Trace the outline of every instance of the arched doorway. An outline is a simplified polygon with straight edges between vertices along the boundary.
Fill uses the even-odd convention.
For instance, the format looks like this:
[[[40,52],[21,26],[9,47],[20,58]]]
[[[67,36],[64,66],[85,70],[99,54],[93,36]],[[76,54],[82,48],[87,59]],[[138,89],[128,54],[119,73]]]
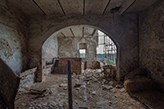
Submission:
[[[126,16],[122,16],[120,19],[113,21],[113,16],[112,19],[109,15],[109,17],[99,16],[99,17],[92,15],[90,16],[85,16],[67,17],[57,18],[54,16],[51,17],[46,19],[47,18],[40,19],[38,22],[34,21],[34,23],[30,26],[34,27],[33,26],[37,28],[37,32],[36,30],[34,31],[31,27],[30,38],[28,42],[29,46],[28,48],[29,62],[28,64],[29,68],[40,66],[37,71],[36,74],[36,79],[35,77],[36,82],[40,82],[42,78],[42,69],[41,71],[42,63],[42,47],[43,45],[49,38],[54,36],[61,32],[61,31],[74,25],[88,25],[91,27],[96,28],[108,35],[116,44],[117,48],[117,63],[119,68],[118,68],[117,72],[121,72],[117,75],[118,80],[124,80],[124,76],[131,71],[139,66],[138,43],[138,38],[136,38],[138,34],[137,26],[139,26],[136,24],[137,20],[135,17],[127,15]],[[47,19],[51,19],[51,23],[49,20]]]
[[[111,39],[114,44],[117,48],[115,52],[117,52],[116,57],[115,64],[117,67],[117,71],[116,76],[118,81],[119,79],[119,57],[119,46],[114,37],[100,28],[94,26],[86,25],[72,25],[74,26],[69,26],[59,30],[55,32],[43,43],[42,48],[42,68],[44,68],[44,65],[47,63],[52,62],[53,58],[62,57],[75,57],[73,58],[79,57],[85,52],[85,58],[83,58],[84,61],[91,60],[91,61],[96,60],[97,60],[97,51],[96,49],[99,44],[98,43],[99,38],[100,36],[97,32],[101,30],[104,34],[108,35],[105,37]],[[80,52],[82,49],[82,54],[80,54]]]
[[[117,50],[117,48],[115,44],[109,36],[108,36],[104,33],[99,30],[98,33],[99,38],[98,39],[97,54],[97,59],[101,61],[103,60],[106,65],[109,65],[116,66]]]

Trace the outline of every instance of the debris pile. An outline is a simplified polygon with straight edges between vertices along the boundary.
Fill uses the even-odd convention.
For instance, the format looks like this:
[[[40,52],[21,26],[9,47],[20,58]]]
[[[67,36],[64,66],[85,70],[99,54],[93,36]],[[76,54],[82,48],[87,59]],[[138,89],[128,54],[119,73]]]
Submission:
[[[132,107],[137,108],[143,109],[141,103],[137,102],[130,98],[123,87],[124,86],[113,79],[109,77],[104,76],[104,74],[103,69],[86,69],[80,74],[73,73],[72,76],[72,84],[73,104],[73,108],[76,109],[107,109],[111,108],[120,109],[126,109],[130,106],[134,106]],[[43,109],[41,108],[48,109],[68,109],[68,82],[67,75],[65,74],[48,74],[45,81],[41,83],[36,83],[29,87],[24,90],[19,90],[15,103],[15,108],[20,109]]]

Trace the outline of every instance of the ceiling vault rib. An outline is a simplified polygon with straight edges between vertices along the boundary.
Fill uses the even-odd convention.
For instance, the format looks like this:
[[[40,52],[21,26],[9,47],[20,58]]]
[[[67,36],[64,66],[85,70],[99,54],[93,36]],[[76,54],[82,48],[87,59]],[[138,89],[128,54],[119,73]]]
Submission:
[[[84,26],[82,29],[82,37],[84,37]]]
[[[85,15],[85,0],[83,0],[83,15]]]
[[[124,14],[133,4],[137,1],[135,0],[127,7],[129,8],[124,9],[126,10],[121,13],[122,14]]]
[[[43,15],[47,15],[44,11],[35,1],[36,0],[32,0],[35,5],[45,14]]]
[[[70,27],[71,34],[72,32],[73,37],[75,37],[75,36],[72,29]]]
[[[61,4],[60,0],[58,0],[58,2],[60,6],[60,8],[61,8],[64,15],[66,15],[64,10]]]
[[[103,15],[104,15],[107,8],[111,0],[109,0],[102,14]]]
[[[62,31],[61,33],[64,37],[65,39],[66,37]]]

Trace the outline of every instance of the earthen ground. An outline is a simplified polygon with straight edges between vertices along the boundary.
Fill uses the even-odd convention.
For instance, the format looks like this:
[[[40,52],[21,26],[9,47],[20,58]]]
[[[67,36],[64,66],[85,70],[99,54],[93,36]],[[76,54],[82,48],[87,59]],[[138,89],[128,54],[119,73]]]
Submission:
[[[72,77],[73,102],[73,105],[74,109],[86,109],[84,108],[93,109],[144,109],[146,108],[143,104],[136,100],[130,97],[130,96],[125,90],[122,85],[113,80],[108,78],[104,78],[104,77],[100,72],[102,71],[98,70],[86,70],[80,75],[73,74]],[[18,109],[68,109],[68,93],[67,86],[65,86],[67,82],[67,75],[61,74],[49,74],[44,82],[38,83],[36,83],[28,87],[20,89],[17,95],[15,103],[15,108]],[[44,90],[46,89],[45,96],[41,96],[29,94],[29,89],[33,89]],[[74,87],[76,83],[82,85],[78,87]]]

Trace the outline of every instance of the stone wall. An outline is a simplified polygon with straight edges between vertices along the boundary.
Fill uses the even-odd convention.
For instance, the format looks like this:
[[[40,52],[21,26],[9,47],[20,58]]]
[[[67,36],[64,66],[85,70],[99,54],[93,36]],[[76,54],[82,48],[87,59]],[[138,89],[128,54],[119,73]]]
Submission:
[[[25,20],[24,22],[25,17],[24,14],[23,14],[17,10],[12,9],[7,5],[6,5],[5,1],[1,1],[0,4],[0,58],[2,58],[11,68],[15,73],[21,73],[22,70],[26,69],[27,63],[27,55],[26,57],[27,51],[26,44],[26,40],[25,36],[28,34],[27,30],[29,30],[25,27],[27,27]]]
[[[42,57],[46,63],[52,63],[52,61],[54,57],[58,57],[58,41],[57,37],[54,37],[45,42],[42,48]]]
[[[79,50],[79,44],[82,43],[86,43],[87,45],[86,52],[86,56],[85,60],[92,60],[92,61],[97,59],[96,50],[98,41],[97,43],[97,37],[85,38],[86,37],[82,38],[83,37],[66,38],[58,37],[59,47],[59,57],[80,57]]]
[[[111,15],[98,16],[94,15],[80,16],[57,16],[53,15],[47,16],[41,16],[39,15],[35,16],[31,16],[30,23],[29,21],[30,26],[29,31],[30,34],[28,50],[29,58],[29,67],[34,67],[40,65],[42,65],[41,55],[42,47],[43,44],[48,38],[53,37],[64,29],[69,28],[72,26],[77,25],[84,25],[92,27],[100,30],[109,36],[114,41],[117,46],[118,50],[117,65],[117,78],[118,80],[123,79],[125,75],[134,69],[138,67],[139,64],[138,59],[139,61],[138,44],[139,39],[138,36],[138,22],[137,15],[135,14],[128,14],[121,16],[113,16],[113,14],[109,14]]]
[[[150,72],[150,76],[159,84],[160,88],[164,91],[164,0],[163,2],[159,1],[160,2],[156,3],[146,10],[140,14],[140,24],[139,22],[140,28],[140,32],[139,43],[140,49],[139,53],[140,57],[140,67],[145,68]]]

